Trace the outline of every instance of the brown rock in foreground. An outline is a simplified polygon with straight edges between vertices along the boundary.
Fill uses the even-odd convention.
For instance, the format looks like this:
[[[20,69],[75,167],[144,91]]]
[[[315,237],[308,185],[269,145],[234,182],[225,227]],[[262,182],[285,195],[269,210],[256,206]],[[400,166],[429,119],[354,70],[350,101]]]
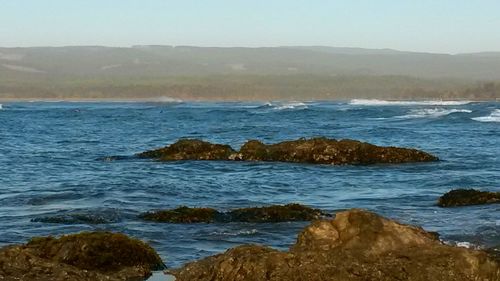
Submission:
[[[259,280],[278,281],[328,281],[332,280],[347,281],[390,281],[394,280],[423,281],[495,281],[500,280],[500,264],[483,252],[443,245],[434,235],[414,226],[404,225],[369,212],[357,209],[339,213],[334,220],[316,221],[300,233],[296,244],[286,253],[262,246],[250,245],[237,247],[220,254],[187,264],[183,267],[172,272],[179,281],[255,281]]]
[[[184,139],[164,148],[153,150],[138,154],[139,157],[152,158],[164,161],[181,160],[226,160],[249,161],[266,161],[323,164],[339,165],[350,164],[358,164],[362,165],[382,163],[402,163],[435,161],[439,158],[425,152],[414,149],[391,147],[382,147],[362,142],[351,140],[338,140],[323,138],[314,138],[282,142],[275,144],[268,145],[256,140],[247,141],[241,148],[239,152],[234,151],[229,145],[212,144],[205,141]]]
[[[225,222],[241,222],[264,223],[276,222],[299,221],[311,221],[328,215],[320,210],[311,208],[300,204],[293,203],[285,205],[275,205],[263,207],[242,208],[229,211],[230,212],[220,212],[211,208],[191,208],[184,206],[169,210],[162,210],[149,212],[139,215],[142,219],[150,221],[169,223],[202,223]]]
[[[151,275],[151,271],[164,269],[164,265],[160,258],[150,246],[138,240],[132,239],[122,234],[103,232],[82,232],[84,233],[63,236],[59,238],[46,237],[33,239],[26,244],[5,247],[0,250],[0,280],[23,280],[30,281],[34,280],[55,281],[65,280],[70,281],[97,281],[106,280],[110,281],[127,280],[144,280]]]
[[[439,198],[438,202],[438,206],[443,207],[450,207],[461,206],[474,205],[489,204],[500,203],[500,192],[493,192],[481,191],[473,189],[456,189],[448,192]]]

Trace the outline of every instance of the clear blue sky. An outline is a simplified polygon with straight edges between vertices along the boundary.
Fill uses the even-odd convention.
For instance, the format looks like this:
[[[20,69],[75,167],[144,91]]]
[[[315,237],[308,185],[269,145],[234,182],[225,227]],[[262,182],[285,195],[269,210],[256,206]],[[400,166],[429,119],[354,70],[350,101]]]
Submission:
[[[500,51],[500,0],[347,0],[343,1],[297,0],[180,0],[176,1],[164,0],[0,0],[0,46],[45,46],[90,45],[125,46],[148,44],[215,46],[246,46],[317,45],[372,48],[390,48],[402,50],[450,53],[486,51]]]

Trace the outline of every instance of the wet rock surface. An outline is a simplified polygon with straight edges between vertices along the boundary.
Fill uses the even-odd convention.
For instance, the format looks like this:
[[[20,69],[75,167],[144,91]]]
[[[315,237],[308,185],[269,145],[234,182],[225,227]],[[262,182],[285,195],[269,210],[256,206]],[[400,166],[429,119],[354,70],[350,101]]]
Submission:
[[[182,139],[171,145],[163,148],[148,151],[138,154],[139,157],[146,158],[155,158],[163,161],[184,160],[228,160],[230,155],[236,152],[228,145],[213,144],[211,143],[194,139]]]
[[[85,232],[77,234],[68,235],[58,238],[48,237],[34,238],[26,244],[10,246],[0,249],[0,280],[66,280],[70,281],[112,280],[145,280],[153,270],[160,270],[164,268],[162,260],[150,246],[138,240],[130,238],[122,234],[103,232]]]
[[[181,268],[172,271],[178,281],[216,280],[221,281],[249,281],[258,280],[281,281],[289,280],[293,281],[306,280],[312,281],[335,280],[365,280],[376,281],[380,280],[441,281],[500,280],[500,264],[485,252],[445,245],[438,240],[435,235],[417,227],[401,224],[366,211],[354,209],[349,211],[337,213],[335,220],[323,220],[314,222],[299,234],[296,244],[292,246],[288,252],[282,252],[264,246],[252,245],[239,246],[220,254],[187,264]]]
[[[214,209],[210,208],[190,208],[186,206],[182,206],[175,209],[169,210],[163,210],[148,212],[140,215],[140,219],[141,218],[145,220],[158,222],[179,223],[210,223],[215,222],[216,218],[221,215],[219,212]]]
[[[473,189],[456,189],[448,192],[439,198],[438,202],[438,206],[443,207],[451,207],[472,205],[489,204],[500,203],[500,192],[495,192],[481,191]]]
[[[224,222],[240,222],[263,223],[277,222],[296,221],[309,221],[321,218],[329,215],[320,210],[311,208],[300,204],[289,204],[285,205],[277,205],[262,207],[245,208],[237,209],[226,212],[220,212],[214,209],[208,208],[191,208],[184,206],[170,210],[162,210],[145,213],[140,216],[143,219],[156,222],[175,223],[201,223]]]
[[[251,140],[245,143],[238,153],[227,145],[213,144],[199,140],[185,139],[166,147],[138,154],[139,157],[148,158],[153,158],[164,161],[181,160],[222,160],[245,161],[265,161],[322,164],[340,165],[351,164],[364,165],[382,163],[402,163],[435,161],[439,158],[420,150],[394,147],[382,147],[353,140],[338,140],[323,138],[314,138],[289,141],[268,145],[256,140]]]

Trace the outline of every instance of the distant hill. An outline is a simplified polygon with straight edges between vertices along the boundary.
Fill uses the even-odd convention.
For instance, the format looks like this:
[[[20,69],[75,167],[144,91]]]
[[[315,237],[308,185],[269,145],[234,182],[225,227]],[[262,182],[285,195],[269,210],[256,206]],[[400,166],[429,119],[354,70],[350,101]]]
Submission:
[[[468,88],[480,88],[488,81],[500,81],[500,53],[491,52],[455,55],[405,52],[388,49],[341,48],[317,46],[295,46],[252,48],[235,48],[175,46],[136,46],[125,48],[91,46],[65,47],[0,48],[0,98],[26,95],[31,91],[35,97],[39,91],[45,96],[60,95],[64,91],[72,91],[77,97],[79,93],[87,95],[92,92],[97,96],[104,95],[121,94],[115,91],[129,91],[134,87],[139,87],[133,95],[152,95],[148,88],[154,88],[161,94],[174,94],[180,92],[179,87],[209,88],[215,92],[229,91],[228,87],[236,87],[233,94],[236,100],[243,84],[254,92],[253,96],[258,96],[260,91],[272,94],[272,89],[259,90],[257,85],[248,85],[262,81],[272,84],[276,91],[283,91],[290,85],[281,85],[279,81],[304,81],[298,87],[311,81],[316,81],[311,90],[317,87],[323,93],[334,93],[345,88],[345,96],[363,93],[370,96],[370,87],[391,94],[401,91],[433,91],[442,93]],[[386,83],[386,88],[376,85],[364,85],[368,83]],[[189,94],[195,99],[197,94]],[[486,96],[496,96],[490,93]]]

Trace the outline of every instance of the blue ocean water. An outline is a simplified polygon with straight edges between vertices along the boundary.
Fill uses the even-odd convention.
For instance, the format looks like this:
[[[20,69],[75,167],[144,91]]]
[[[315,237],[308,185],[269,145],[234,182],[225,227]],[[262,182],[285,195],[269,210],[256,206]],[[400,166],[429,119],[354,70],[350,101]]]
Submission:
[[[492,205],[442,209],[435,206],[438,196],[453,188],[475,188],[500,192],[500,102],[398,102],[355,100],[343,102],[209,103],[180,102],[176,103],[124,103],[57,102],[5,103],[0,108],[0,245],[24,242],[32,236],[63,234],[87,230],[107,230],[123,232],[149,242],[171,267],[245,243],[257,243],[285,249],[294,242],[297,234],[308,222],[268,224],[237,223],[180,225],[145,222],[136,217],[139,213],[155,209],[172,208],[180,205],[213,207],[222,210],[244,207],[297,202],[334,212],[349,208],[365,208],[406,223],[421,225],[428,230],[440,232],[442,240],[453,242],[469,242],[476,245],[489,246],[500,244],[500,205]],[[338,139],[351,138],[376,144],[418,148],[436,154],[442,161],[432,163],[362,166],[336,166],[280,163],[208,162],[184,161],[164,163],[132,157],[135,153],[169,144],[183,137],[198,138],[239,148],[247,139],[258,139],[269,143],[312,136],[324,136]],[[38,218],[65,214],[70,219],[65,223],[57,224],[31,221]],[[80,222],[74,214],[82,214],[100,219],[102,224]]]

